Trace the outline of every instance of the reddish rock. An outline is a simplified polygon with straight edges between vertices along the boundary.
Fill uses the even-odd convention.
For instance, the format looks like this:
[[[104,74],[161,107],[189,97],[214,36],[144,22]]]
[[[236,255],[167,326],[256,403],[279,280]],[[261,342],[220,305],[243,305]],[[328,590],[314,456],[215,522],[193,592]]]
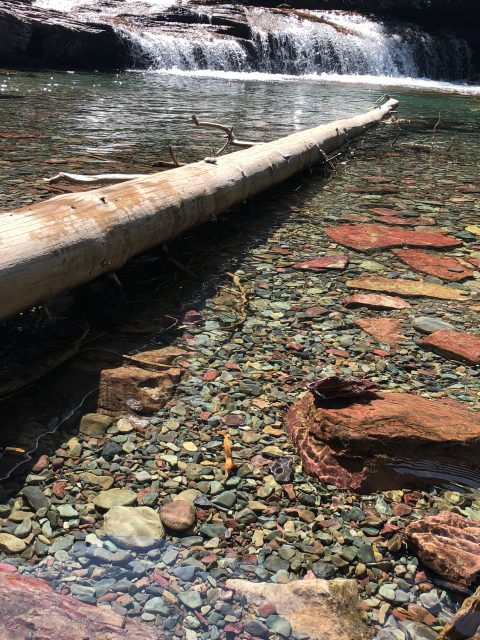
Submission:
[[[175,500],[162,506],[159,515],[164,526],[173,531],[178,531],[182,532],[191,528],[195,522],[196,517],[195,510],[190,504],[182,500]]]
[[[46,455],[42,455],[35,464],[32,468],[33,473],[38,473],[45,469],[48,465],[48,456]]]
[[[348,265],[348,257],[345,255],[331,255],[319,258],[293,264],[292,267],[296,269],[312,271],[317,272],[321,272],[325,270],[342,270]]]
[[[369,308],[388,309],[401,309],[410,308],[411,306],[408,302],[398,297],[394,297],[386,295],[374,294],[356,294],[344,300],[344,306],[349,307],[365,306]]]
[[[213,381],[217,378],[219,374],[217,371],[213,370],[206,371],[203,377],[204,381]]]
[[[271,246],[271,251],[281,255],[290,255],[291,252],[287,249],[282,247],[277,246],[273,246],[272,248]]]
[[[405,530],[406,540],[411,550],[422,562],[428,568],[439,575],[451,585],[461,590],[467,590],[480,576],[480,524],[454,513],[445,511],[433,516],[427,516],[418,521],[412,522]]]
[[[429,274],[448,281],[459,281],[473,276],[473,271],[466,268],[462,262],[456,258],[452,257],[447,257],[415,250],[394,250],[393,252],[400,260],[418,271]]]
[[[466,292],[443,285],[434,284],[419,280],[394,279],[382,277],[370,276],[347,281],[347,287],[353,288],[363,289],[387,293],[395,293],[407,296],[418,297],[428,297],[449,300],[463,300],[468,299]]]
[[[311,307],[305,310],[303,315],[307,318],[311,318],[311,319],[322,316],[326,315],[332,311],[326,307],[317,306],[315,307]]]
[[[405,337],[401,333],[401,321],[397,319],[383,318],[363,318],[354,320],[354,323],[362,329],[362,330],[376,338],[380,343],[395,346],[405,341]]]
[[[372,251],[392,247],[406,246],[440,248],[460,246],[462,242],[452,237],[439,233],[391,228],[376,224],[354,224],[350,225],[343,225],[325,230],[326,235],[336,243],[361,251]]]
[[[145,640],[156,640],[158,636],[155,628],[129,618],[125,618],[113,612],[110,608],[93,606],[79,601],[71,597],[58,594],[45,582],[18,574],[0,571],[0,638],[12,640],[24,640],[29,637],[38,640],[50,640],[55,637],[64,640]]]
[[[396,458],[401,452],[402,458],[411,459],[421,458],[427,449],[429,459],[448,463],[454,458],[457,464],[472,468],[479,465],[480,445],[480,422],[477,414],[466,410],[462,404],[454,401],[429,400],[413,394],[393,393],[379,393],[371,399],[359,400],[353,403],[342,402],[335,406],[317,406],[313,395],[309,392],[287,412],[286,424],[291,437],[298,449],[305,470],[325,482],[336,485],[343,489],[369,490],[370,464],[381,458]]]
[[[480,364],[480,337],[472,335],[467,333],[450,330],[442,330],[431,334],[422,339],[420,343],[423,347],[431,351],[438,353],[448,359],[457,360],[473,365]]]
[[[397,517],[404,517],[409,515],[412,513],[413,509],[409,506],[405,504],[401,503],[397,503],[392,505],[392,515],[393,515]]]

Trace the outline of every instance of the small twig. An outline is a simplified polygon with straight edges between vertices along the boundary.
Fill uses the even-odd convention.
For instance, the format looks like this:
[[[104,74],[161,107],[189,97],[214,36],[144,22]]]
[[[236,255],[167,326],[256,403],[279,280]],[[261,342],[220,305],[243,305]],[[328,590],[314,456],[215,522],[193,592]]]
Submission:
[[[169,150],[172,160],[173,164],[177,167],[181,165],[179,163],[178,161],[174,150],[172,145],[169,145]]]
[[[264,144],[260,142],[246,141],[238,140],[235,136],[233,132],[233,127],[228,127],[224,125],[218,123],[214,123],[205,121],[200,121],[194,113],[192,116],[192,120],[195,126],[203,128],[209,128],[218,129],[224,132],[226,136],[228,143],[238,147],[247,148],[258,145],[258,144]]]
[[[239,327],[243,325],[247,318],[247,311],[246,309],[248,301],[245,287],[241,283],[239,276],[238,275],[228,272],[225,274],[228,275],[236,286],[240,295],[241,303],[241,307],[236,321],[226,327],[227,329],[232,330]]]
[[[163,245],[162,248],[166,259],[170,264],[183,273],[193,279],[197,279],[197,276],[190,270],[169,254],[167,245]]]

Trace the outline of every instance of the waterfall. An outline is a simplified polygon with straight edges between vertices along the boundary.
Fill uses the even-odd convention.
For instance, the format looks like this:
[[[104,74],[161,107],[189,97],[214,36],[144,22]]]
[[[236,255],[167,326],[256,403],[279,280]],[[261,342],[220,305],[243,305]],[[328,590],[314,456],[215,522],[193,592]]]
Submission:
[[[257,72],[288,75],[309,75],[370,76],[396,78],[426,78],[432,80],[465,80],[472,76],[471,52],[466,41],[452,36],[432,35],[412,25],[390,23],[350,12],[294,10],[190,4],[187,0],[121,0],[109,0],[101,5],[101,17],[128,16],[128,21],[114,22],[121,37],[128,42],[138,66],[160,70]],[[35,0],[33,5],[80,13],[84,18],[95,17],[96,0]],[[218,27],[218,15],[234,23],[240,21],[247,35],[245,39],[235,38],[227,28]],[[174,12],[183,7],[193,19],[193,24],[182,23],[182,16]],[[169,6],[173,11],[168,18],[162,17],[162,11],[167,12]]]
[[[202,37],[195,37],[195,32],[191,33],[182,32],[174,34],[162,31],[148,30],[136,31],[122,26],[117,29],[120,35],[129,41],[134,58],[147,63],[150,68],[161,70],[193,70],[208,69],[216,71],[249,71],[249,67],[247,50],[234,38],[222,38],[203,32],[201,33]]]
[[[161,69],[242,71],[247,72],[258,71],[271,74],[308,75],[332,74],[378,76],[462,80],[469,77],[471,53],[466,42],[457,38],[431,35],[411,25],[390,25],[364,16],[337,11],[306,11],[286,13],[265,9],[245,9],[252,40],[248,44],[229,36],[220,36],[211,30],[211,25],[200,25],[178,34],[165,31],[123,32],[131,40],[138,57],[143,57],[152,68]]]

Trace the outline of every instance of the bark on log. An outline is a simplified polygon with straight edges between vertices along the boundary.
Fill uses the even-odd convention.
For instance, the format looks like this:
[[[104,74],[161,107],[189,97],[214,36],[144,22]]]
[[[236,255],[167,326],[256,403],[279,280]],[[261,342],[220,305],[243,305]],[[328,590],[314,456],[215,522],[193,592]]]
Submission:
[[[44,302],[64,291],[117,269],[133,256],[168,241],[217,214],[323,160],[325,155],[366,131],[399,104],[390,98],[385,104],[361,115],[312,128],[277,140],[217,158],[214,164],[203,161],[168,171],[89,191],[58,196],[46,201],[9,212],[0,213],[0,319],[4,319],[30,307]]]

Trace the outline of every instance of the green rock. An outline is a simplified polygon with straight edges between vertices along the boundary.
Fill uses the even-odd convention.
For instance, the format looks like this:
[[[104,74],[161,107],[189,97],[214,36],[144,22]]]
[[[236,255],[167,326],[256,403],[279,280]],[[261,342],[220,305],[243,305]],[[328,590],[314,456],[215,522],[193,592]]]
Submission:
[[[80,433],[90,437],[94,437],[99,438],[104,436],[107,430],[113,424],[113,418],[102,414],[91,413],[83,416],[80,423]]]

